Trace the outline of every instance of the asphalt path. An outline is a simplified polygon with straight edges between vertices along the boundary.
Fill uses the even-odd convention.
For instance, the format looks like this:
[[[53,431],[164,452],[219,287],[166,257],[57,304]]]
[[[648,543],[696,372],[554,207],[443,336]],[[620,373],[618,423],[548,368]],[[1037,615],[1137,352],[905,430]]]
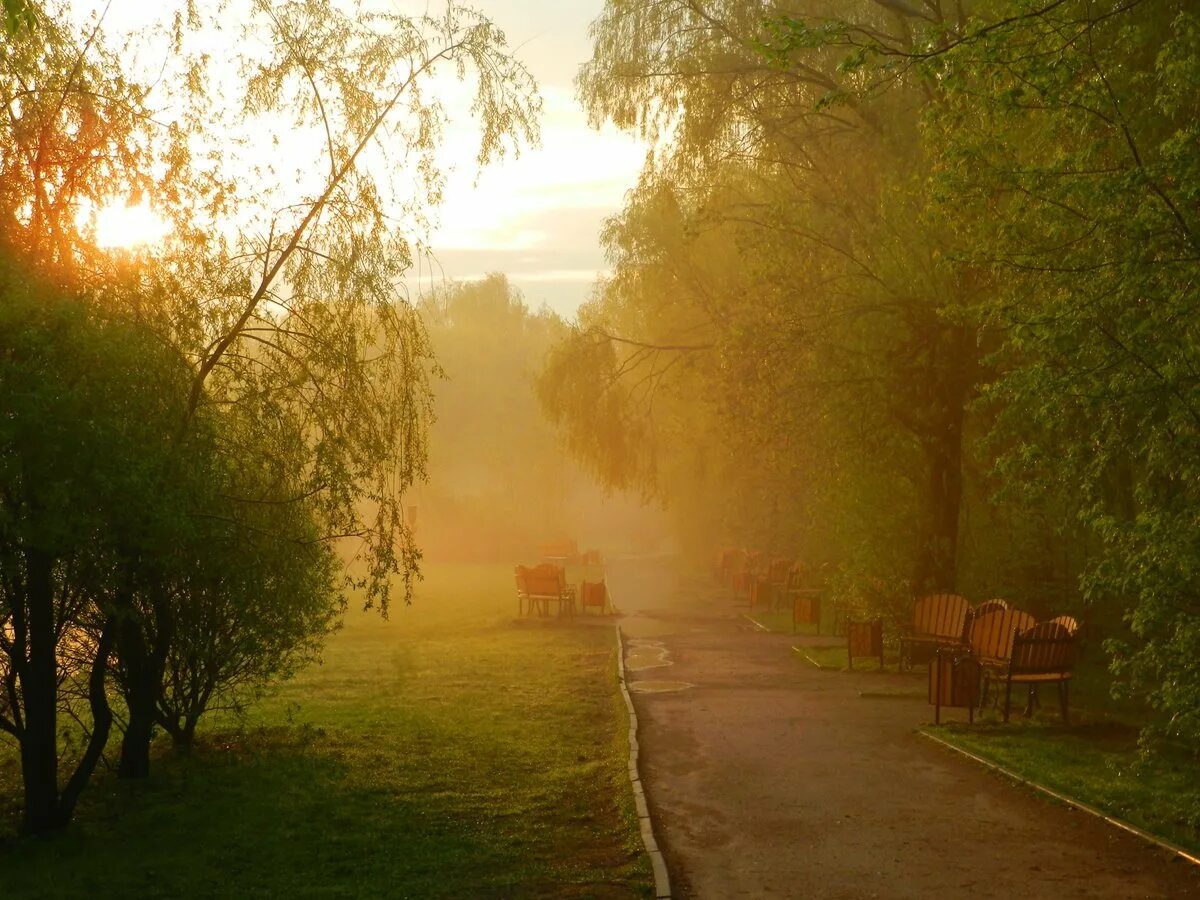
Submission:
[[[1200,898],[1200,869],[1100,820],[1037,794],[918,736],[917,727],[932,717],[916,682],[909,676],[820,672],[791,650],[795,638],[759,632],[725,594],[701,578],[680,578],[670,558],[609,561],[610,592],[622,612],[629,683],[638,714],[643,782],[676,897],[917,898]]]

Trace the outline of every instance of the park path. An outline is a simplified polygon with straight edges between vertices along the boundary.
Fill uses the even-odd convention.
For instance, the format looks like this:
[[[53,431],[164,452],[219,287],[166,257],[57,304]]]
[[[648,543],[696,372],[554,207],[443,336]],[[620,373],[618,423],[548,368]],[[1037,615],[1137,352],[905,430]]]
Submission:
[[[608,577],[613,599],[622,612],[630,684],[638,714],[642,777],[676,897],[917,898],[1200,898],[1200,869],[1121,831],[1010,782],[916,735],[915,728],[931,716],[912,679],[888,675],[822,672],[799,661],[791,650],[795,638],[758,632],[729,601],[701,579],[680,580],[668,558],[610,561]],[[638,692],[637,681],[690,683],[682,691]]]

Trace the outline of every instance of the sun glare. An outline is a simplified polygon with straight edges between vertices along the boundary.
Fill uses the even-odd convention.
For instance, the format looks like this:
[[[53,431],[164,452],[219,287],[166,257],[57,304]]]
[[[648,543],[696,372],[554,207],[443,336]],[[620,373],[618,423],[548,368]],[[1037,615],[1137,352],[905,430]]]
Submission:
[[[130,248],[155,244],[162,240],[168,229],[167,223],[144,202],[131,206],[121,201],[115,201],[97,211],[95,219],[95,240],[98,247],[105,248]]]

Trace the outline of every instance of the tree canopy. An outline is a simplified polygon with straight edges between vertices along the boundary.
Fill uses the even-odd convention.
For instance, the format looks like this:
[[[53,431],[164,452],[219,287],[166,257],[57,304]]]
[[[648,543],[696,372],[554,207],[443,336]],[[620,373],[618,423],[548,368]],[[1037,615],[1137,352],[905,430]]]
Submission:
[[[1193,668],[1196,509],[1189,447],[1196,438],[1195,351],[1197,30],[1195,12],[1179,0],[1141,0],[1105,8],[1085,1],[1006,0],[956,5],[873,2],[614,2],[593,26],[594,56],[580,71],[578,91],[595,124],[609,122],[642,134],[654,147],[641,179],[604,235],[614,271],[553,354],[542,378],[542,397],[576,453],[611,484],[642,483],[705,522],[689,532],[696,553],[730,542],[830,565],[830,590],[853,607],[900,613],[915,592],[942,589],[1010,597],[1037,612],[1081,610],[1111,652],[1119,689],[1133,689],[1161,711],[1161,732],[1195,741],[1200,699]]]
[[[41,311],[19,276],[7,277],[2,295],[14,354],[0,355],[9,443],[5,444],[9,582],[0,608],[7,730],[21,745],[29,831],[65,825],[116,721],[123,734],[118,774],[138,778],[149,772],[151,735],[160,725],[186,745],[206,709],[233,707],[314,657],[350,596],[385,613],[395,593],[409,599],[421,556],[403,515],[405,493],[425,475],[433,363],[425,327],[402,285],[442,191],[437,155],[447,114],[436,93],[446,76],[464,84],[473,100],[480,167],[535,140],[540,103],[535,85],[493,22],[453,3],[437,16],[366,11],[323,0],[253,0],[236,8],[188,3],[117,50],[100,14],[80,22],[69,5],[28,5],[38,27],[12,29],[0,47],[0,237],[7,257],[48,302]],[[96,247],[94,212],[119,197],[148,199],[170,226],[161,246],[112,253]],[[84,727],[86,750],[60,792],[56,720],[65,711]],[[137,68],[143,46],[170,47],[160,73]],[[62,452],[37,453],[37,435],[61,436]]]

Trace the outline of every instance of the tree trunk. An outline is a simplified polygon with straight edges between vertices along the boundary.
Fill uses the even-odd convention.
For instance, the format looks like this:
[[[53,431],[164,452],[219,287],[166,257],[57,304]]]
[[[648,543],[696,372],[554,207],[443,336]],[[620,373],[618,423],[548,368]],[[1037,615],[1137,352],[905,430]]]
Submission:
[[[176,746],[181,750],[186,751],[190,751],[194,743],[194,738],[199,716],[197,715],[189,714],[185,720],[179,736],[176,742]]]
[[[922,441],[928,466],[927,528],[923,544],[919,547],[913,587],[919,593],[935,591],[957,591],[957,554],[963,486],[963,433],[975,362],[972,338],[963,329],[953,328],[939,337],[941,361],[932,374],[934,385],[933,406],[929,420],[930,428]]]
[[[193,742],[196,723],[194,719],[187,717],[181,717],[173,719],[163,717],[160,713],[158,723],[171,738],[173,747],[177,751],[185,753],[190,750]]]
[[[87,747],[63,791],[60,803],[60,816],[64,825],[70,821],[79,797],[94,771],[102,755],[110,734],[113,718],[106,691],[108,664],[115,636],[115,623],[110,616],[105,622],[99,638],[89,678],[89,702],[92,720],[92,728]]]
[[[928,486],[929,522],[923,546],[919,550],[915,580],[918,593],[937,591],[954,592],[957,588],[957,557],[959,522],[962,496],[961,441],[961,428],[957,428],[942,441],[928,451]]]
[[[118,767],[118,777],[135,779],[148,777],[150,769],[150,748],[155,720],[159,681],[155,674],[150,652],[140,624],[131,609],[123,610],[116,630],[118,651],[126,674],[125,697],[128,713],[128,720],[123,737]]]
[[[20,692],[23,706],[24,724],[20,742],[24,795],[24,831],[36,834],[59,828],[64,824],[59,814],[57,736],[57,670],[52,573],[53,561],[50,555],[37,550],[26,550],[27,589],[26,593],[28,657],[22,668]]]

